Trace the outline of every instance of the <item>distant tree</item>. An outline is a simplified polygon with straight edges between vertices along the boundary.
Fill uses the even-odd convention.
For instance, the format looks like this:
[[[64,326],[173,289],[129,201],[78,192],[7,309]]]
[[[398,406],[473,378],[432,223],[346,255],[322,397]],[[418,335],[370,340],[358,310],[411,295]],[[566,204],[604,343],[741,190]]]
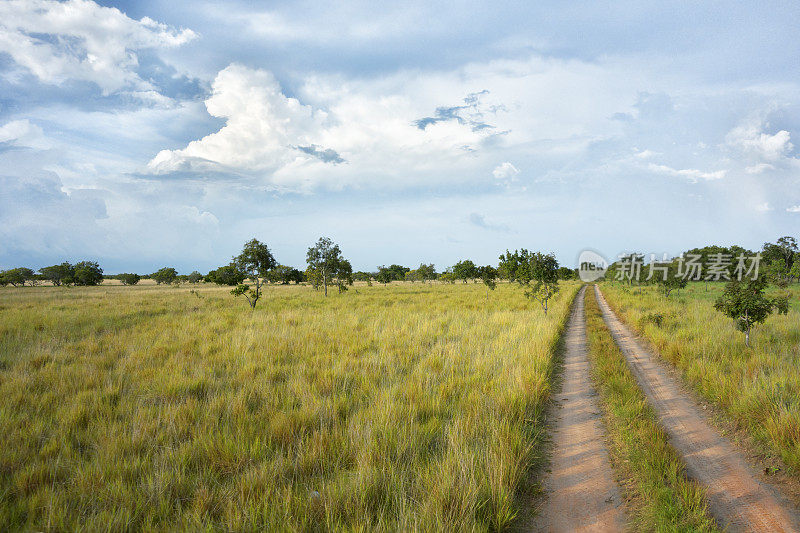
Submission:
[[[489,292],[491,290],[495,290],[496,286],[496,279],[498,275],[497,269],[489,265],[488,265],[477,268],[478,275],[487,288],[487,302],[488,304]]]
[[[771,275],[777,279],[788,279],[792,276],[792,272],[798,251],[798,245],[796,239],[790,236],[785,236],[778,239],[775,244],[771,243],[765,243],[762,252],[762,259]]]
[[[527,283],[531,280],[530,267],[530,261],[531,253],[527,250],[523,248],[512,253],[507,250],[505,254],[501,254],[499,258],[500,262],[498,268],[498,273],[501,278],[522,283]]]
[[[61,264],[46,267],[42,267],[39,271],[42,275],[42,279],[52,282],[53,286],[70,285],[74,280],[74,268],[68,261]]]
[[[536,300],[541,304],[546,317],[548,310],[548,301],[559,291],[558,276],[559,263],[553,255],[538,252],[530,255],[528,260],[530,275],[529,289],[525,291],[525,295]]]
[[[467,280],[479,277],[478,269],[477,268],[473,261],[467,259],[460,261],[453,266],[453,273],[456,278],[463,280],[464,283],[467,283]]]
[[[188,283],[189,280],[189,276],[185,274],[179,274],[176,276],[175,283],[179,284]]]
[[[388,267],[388,268],[391,273],[392,280],[403,281],[405,278],[406,273],[410,271],[411,269],[407,267],[401,265],[393,264]]]
[[[346,290],[346,284],[352,284],[352,267],[349,262],[344,258],[338,245],[328,238],[320,238],[314,246],[309,248],[307,252],[307,261],[309,268],[308,272],[323,286],[325,297],[327,297],[327,286],[335,280],[340,291]]]
[[[561,266],[558,270],[558,276],[560,280],[566,280],[577,279],[577,274],[575,270],[568,267]]]
[[[774,310],[785,315],[788,311],[788,298],[784,296],[773,298],[765,296],[764,291],[767,285],[766,276],[761,275],[756,278],[741,281],[734,279],[726,284],[723,294],[717,300],[714,305],[716,309],[734,320],[736,327],[745,334],[745,340],[748,347],[751,329],[755,324],[763,323]]]
[[[373,276],[373,274],[368,272],[361,271],[357,271],[353,273],[353,279],[356,281],[365,281],[370,282]]]
[[[287,286],[291,281],[293,281],[295,269],[289,266],[279,264],[272,269],[268,274],[267,279],[273,283],[279,283]]]
[[[230,264],[211,271],[205,276],[205,281],[220,285],[235,286],[241,284],[247,276],[237,268],[235,264]]]
[[[454,284],[457,279],[453,271],[452,267],[448,267],[445,271],[439,274],[439,280],[446,283]]]
[[[417,270],[411,270],[405,273],[405,281],[409,281],[413,283],[417,281],[422,281],[422,280],[421,276]]]
[[[437,276],[434,264],[427,264],[421,263],[417,269],[419,276],[423,282],[428,281],[435,280]]]
[[[133,273],[124,273],[117,276],[120,281],[121,281],[123,285],[136,285],[140,281],[141,277],[140,275]]]
[[[387,267],[383,266],[378,266],[378,271],[375,277],[376,281],[383,284],[387,284],[392,282],[394,278],[393,279],[393,274],[391,270]]]
[[[681,275],[678,262],[674,260],[672,261],[653,261],[648,266],[648,278],[660,287],[665,297],[669,297],[672,291],[685,288],[688,284],[686,277]]]
[[[267,278],[269,275],[269,271],[277,266],[277,262],[266,244],[262,243],[256,239],[252,239],[244,245],[242,253],[233,259],[233,263],[240,272],[241,272],[255,284],[255,288],[251,288],[248,284],[240,284],[230,292],[235,296],[244,295],[252,309],[255,309],[257,302],[261,296],[262,278]]]
[[[32,269],[25,267],[19,267],[13,269],[7,270],[2,273],[4,284],[10,284],[15,287],[23,286],[27,283],[33,284],[36,275]]]
[[[89,261],[81,261],[76,264],[74,268],[74,284],[81,286],[94,286],[103,282],[103,271],[97,262]]]
[[[187,280],[189,283],[196,284],[202,281],[203,277],[201,273],[195,270],[187,276]]]
[[[175,268],[169,267],[165,267],[160,269],[154,273],[150,277],[158,284],[170,284],[176,281],[177,277],[177,272]]]

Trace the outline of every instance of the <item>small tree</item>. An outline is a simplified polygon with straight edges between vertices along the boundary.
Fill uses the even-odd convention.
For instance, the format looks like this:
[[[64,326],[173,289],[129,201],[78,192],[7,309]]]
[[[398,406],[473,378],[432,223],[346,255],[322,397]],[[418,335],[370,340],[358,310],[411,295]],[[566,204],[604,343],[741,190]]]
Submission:
[[[187,280],[189,283],[196,284],[200,282],[203,278],[202,274],[201,273],[195,270],[187,276]]]
[[[677,262],[672,261],[668,263],[662,262],[652,262],[649,266],[650,271],[648,277],[651,277],[661,289],[665,297],[669,297],[672,291],[683,289],[688,285],[688,281],[685,276],[680,275]]]
[[[435,280],[437,276],[434,264],[426,264],[422,263],[424,264],[420,264],[417,270],[419,276],[423,282],[433,280]]]
[[[497,270],[493,267],[489,265],[478,267],[478,274],[480,278],[487,287],[487,292],[486,296],[488,305],[489,291],[491,290],[495,290],[497,284],[496,281],[498,274]]]
[[[177,272],[175,268],[169,267],[165,267],[160,269],[156,272],[150,275],[151,279],[155,280],[157,284],[170,284],[175,282],[177,278]]]
[[[253,288],[246,284],[240,284],[230,292],[235,296],[244,295],[253,310],[254,310],[261,295],[262,278],[266,278],[269,274],[269,271],[275,267],[277,263],[267,245],[253,238],[245,244],[242,253],[235,258],[233,262],[238,270],[255,283],[255,287]]]
[[[311,274],[324,289],[324,293],[327,298],[327,289],[329,284],[336,280],[340,292],[346,291],[346,284],[352,284],[352,268],[349,262],[344,258],[338,245],[334,243],[331,239],[323,237],[318,240],[316,244],[308,249],[307,254],[307,261],[309,268],[306,272]]]
[[[378,266],[378,271],[375,277],[376,281],[383,284],[387,284],[393,281],[392,271],[388,267],[382,266]]]
[[[526,290],[525,295],[538,301],[541,305],[546,317],[548,310],[548,302],[560,289],[558,282],[558,273],[559,265],[553,254],[543,254],[538,252],[530,255],[528,259],[531,283],[530,288]]]
[[[245,274],[239,270],[233,263],[229,265],[223,266],[209,272],[205,277],[205,281],[220,285],[235,286],[241,284],[245,278]]]
[[[456,278],[462,280],[466,284],[468,279],[474,279],[479,277],[478,269],[472,260],[461,260],[453,266],[453,273]]]
[[[292,281],[296,279],[296,275],[295,273],[299,271],[289,266],[283,265],[276,265],[269,273],[268,278],[271,283],[279,283],[284,285],[288,285]]]
[[[70,285],[74,280],[74,267],[68,262],[64,262],[64,263],[47,267],[44,267],[39,270],[43,279],[52,282],[53,286]]]
[[[2,272],[2,276],[5,284],[10,284],[15,287],[20,286],[24,286],[27,281],[33,284],[35,277],[34,271],[32,269],[25,267],[19,267]]]
[[[86,286],[94,286],[103,282],[103,271],[97,262],[89,261],[83,261],[75,264],[74,275],[74,281],[75,285]]]
[[[759,323],[763,323],[770,314],[776,310],[782,314],[788,313],[788,298],[784,296],[773,298],[765,296],[764,291],[767,285],[766,277],[762,275],[755,279],[741,281],[737,279],[732,280],[726,284],[723,294],[718,298],[714,305],[716,309],[734,320],[736,328],[745,334],[746,347],[749,346],[750,333],[753,326]]]
[[[123,283],[121,284],[130,286],[135,285],[140,281],[141,277],[140,275],[133,273],[123,273],[118,276],[118,279]]]

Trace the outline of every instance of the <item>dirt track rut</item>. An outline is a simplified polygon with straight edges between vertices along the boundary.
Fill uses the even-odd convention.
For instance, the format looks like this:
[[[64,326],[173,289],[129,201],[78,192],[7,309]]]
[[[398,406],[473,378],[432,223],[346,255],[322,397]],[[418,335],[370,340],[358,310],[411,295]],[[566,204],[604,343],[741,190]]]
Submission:
[[[800,523],[794,510],[774,489],[760,482],[741,454],[707,422],[696,404],[684,393],[662,365],[616,316],[606,302],[599,289],[595,286],[596,295],[606,323],[643,390],[656,411],[674,446],[683,457],[690,476],[705,487],[711,511],[720,524],[729,531],[800,531]]]
[[[622,531],[625,527],[623,502],[614,478],[605,444],[601,413],[590,377],[587,349],[584,303],[585,287],[576,296],[566,332],[562,391],[557,395],[560,405],[556,414],[550,470],[544,481],[546,496],[533,530],[557,532],[594,531]]]

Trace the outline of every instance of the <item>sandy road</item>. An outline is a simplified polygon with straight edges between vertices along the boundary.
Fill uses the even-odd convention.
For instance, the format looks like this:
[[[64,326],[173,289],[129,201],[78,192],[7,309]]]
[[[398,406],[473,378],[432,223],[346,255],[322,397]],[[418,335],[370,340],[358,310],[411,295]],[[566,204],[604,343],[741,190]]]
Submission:
[[[657,413],[661,423],[669,435],[671,443],[683,457],[689,475],[705,487],[712,513],[722,527],[730,531],[762,531],[767,532],[800,531],[800,523],[792,506],[773,489],[760,482],[741,454],[707,422],[696,404],[681,390],[665,368],[617,317],[607,304],[599,289],[595,286],[596,294],[605,322],[624,355],[639,384]]]
[[[544,481],[546,497],[533,527],[534,531],[568,532],[585,531],[622,531],[625,527],[623,502],[614,478],[605,444],[601,413],[589,370],[584,309],[585,286],[576,297],[565,335],[565,348],[562,391],[555,397],[559,400],[554,426],[553,449],[549,472]]]

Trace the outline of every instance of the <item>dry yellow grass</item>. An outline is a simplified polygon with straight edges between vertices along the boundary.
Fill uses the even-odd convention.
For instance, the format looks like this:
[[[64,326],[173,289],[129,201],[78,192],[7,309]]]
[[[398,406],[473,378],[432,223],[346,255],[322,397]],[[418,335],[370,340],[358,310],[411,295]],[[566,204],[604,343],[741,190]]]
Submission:
[[[8,288],[0,290],[0,521],[9,529],[63,530],[144,529],[306,530],[311,529],[395,530],[473,530],[503,529],[513,523],[528,470],[536,458],[541,412],[549,395],[553,351],[578,283],[564,286],[547,318],[512,285],[501,285],[487,300],[483,285],[411,285],[363,287],[326,299],[308,287],[270,287],[255,313],[219,287],[166,287]]]

